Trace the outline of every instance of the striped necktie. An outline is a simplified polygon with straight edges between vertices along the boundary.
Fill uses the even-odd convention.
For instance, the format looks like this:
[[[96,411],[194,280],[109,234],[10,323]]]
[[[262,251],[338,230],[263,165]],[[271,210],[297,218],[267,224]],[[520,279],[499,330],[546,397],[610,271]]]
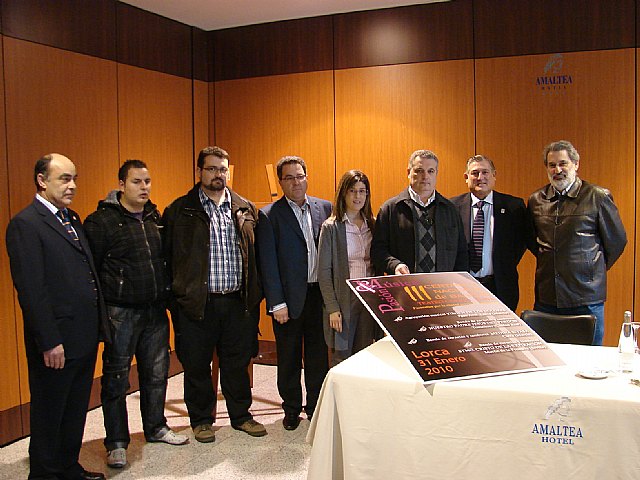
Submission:
[[[484,214],[483,209],[484,201],[479,201],[473,206],[479,208],[474,218],[472,229],[472,239],[470,257],[470,268],[473,273],[478,272],[482,267],[483,237],[484,239]]]
[[[67,209],[57,211],[57,215],[62,221],[62,223],[66,230],[69,236],[75,241],[79,240],[75,231],[72,226],[69,214]]]

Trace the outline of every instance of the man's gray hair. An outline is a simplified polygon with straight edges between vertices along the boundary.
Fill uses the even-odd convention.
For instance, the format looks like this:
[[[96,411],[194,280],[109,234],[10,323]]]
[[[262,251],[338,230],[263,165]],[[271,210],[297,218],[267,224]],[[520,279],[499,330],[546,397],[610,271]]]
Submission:
[[[464,173],[469,173],[469,168],[471,164],[471,163],[485,161],[489,163],[491,172],[495,172],[496,171],[495,166],[492,160],[489,158],[483,155],[474,155],[467,160],[466,167],[466,172]]]
[[[408,168],[409,169],[413,168],[413,163],[415,159],[419,157],[424,160],[431,159],[435,160],[437,169],[439,161],[435,153],[429,150],[415,150],[411,155],[409,159]]]
[[[543,152],[543,160],[545,167],[547,164],[547,157],[549,152],[553,152],[566,151],[569,157],[574,164],[578,163],[580,158],[579,154],[573,145],[569,141],[562,140],[553,142],[546,146]]]

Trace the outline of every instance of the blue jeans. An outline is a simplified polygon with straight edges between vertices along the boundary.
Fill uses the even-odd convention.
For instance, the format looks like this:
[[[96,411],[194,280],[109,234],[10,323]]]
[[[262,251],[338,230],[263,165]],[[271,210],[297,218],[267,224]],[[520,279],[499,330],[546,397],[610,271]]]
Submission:
[[[103,374],[101,382],[101,397],[106,435],[104,443],[108,451],[117,448],[127,448],[130,441],[126,403],[126,394],[129,388],[129,373],[133,356],[136,355],[140,390],[140,407],[144,433],[147,439],[166,426],[164,411],[169,365],[169,325],[164,305],[151,305],[140,308],[121,307],[109,305],[107,309],[109,314],[112,337],[112,343],[106,343],[103,355]]]
[[[593,345],[602,345],[604,333],[604,303],[602,303],[566,308],[560,308],[536,302],[534,305],[534,310],[542,312],[563,315],[574,315],[591,314],[596,317],[595,333],[594,334]]]

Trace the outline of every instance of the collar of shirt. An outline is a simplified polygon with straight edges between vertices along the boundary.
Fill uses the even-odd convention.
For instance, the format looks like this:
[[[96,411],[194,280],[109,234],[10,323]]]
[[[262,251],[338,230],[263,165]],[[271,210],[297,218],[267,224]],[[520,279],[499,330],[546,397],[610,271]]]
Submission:
[[[296,209],[304,211],[305,207],[310,207],[310,204],[309,204],[307,195],[305,195],[305,200],[302,206],[300,206],[295,202],[285,196],[286,199],[288,203],[292,209]]]
[[[349,219],[346,213],[343,216],[342,221],[345,223],[347,223],[356,227],[357,228],[358,228],[356,224]],[[366,218],[362,217],[363,221],[362,229],[363,228],[368,227]]]
[[[488,204],[493,205],[493,191],[491,191],[484,199],[480,199],[477,197],[472,193],[471,194],[471,203],[472,207],[476,205],[479,201],[483,201]]]
[[[426,202],[423,202],[418,194],[413,190],[411,186],[409,186],[408,189],[409,194],[411,199],[419,205],[423,207],[429,206],[435,199],[435,192],[436,194],[435,188],[432,194],[427,200]]]
[[[221,201],[219,205],[209,197],[203,192],[202,187],[198,191],[200,200],[203,207],[207,204],[211,204],[219,207],[226,203],[231,204],[230,195],[228,188],[224,188],[224,193]]]
[[[553,188],[554,190],[557,195],[567,195],[571,189],[574,185],[576,181],[574,178],[574,181],[562,191],[558,191],[554,186]]]
[[[35,195],[36,199],[42,203],[45,206],[55,215],[57,215],[57,214],[60,209],[55,206],[50,202],[42,196],[38,194]]]

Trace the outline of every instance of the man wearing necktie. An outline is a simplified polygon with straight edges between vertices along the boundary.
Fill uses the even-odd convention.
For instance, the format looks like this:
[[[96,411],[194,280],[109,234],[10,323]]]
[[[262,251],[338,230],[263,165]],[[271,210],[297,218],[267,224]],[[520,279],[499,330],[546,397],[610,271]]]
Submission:
[[[493,161],[484,155],[476,155],[468,159],[464,177],[470,192],[450,199],[457,208],[460,214],[469,248],[469,271],[475,278],[512,310],[516,310],[519,298],[518,275],[517,267],[526,249],[527,214],[524,201],[520,198],[495,191],[496,171]]]
[[[461,219],[453,204],[435,190],[438,171],[438,157],[430,150],[417,150],[410,156],[407,171],[410,184],[408,188],[382,205],[376,220],[376,226],[371,247],[371,257],[377,274],[402,274],[426,272],[467,271],[469,259]]]
[[[578,152],[570,142],[562,140],[550,144],[544,148],[543,159],[550,183],[533,193],[529,198],[528,209],[535,227],[535,235],[530,236],[528,246],[537,259],[535,279],[535,310],[558,314],[593,314],[597,319],[593,345],[602,345],[604,333],[604,303],[607,291],[606,274],[623,252],[627,242],[626,233],[611,193],[605,188],[586,182],[577,176],[580,159]]]
[[[86,471],[78,462],[92,382],[100,328],[107,339],[109,335],[95,268],[89,246],[77,214],[68,208],[74,197],[76,189],[76,167],[68,158],[59,154],[49,154],[36,161],[34,176],[37,192],[34,201],[14,217],[7,228],[6,239],[13,281],[16,289],[24,320],[24,337],[31,397],[30,412],[31,437],[29,450],[30,460],[29,479],[105,479],[103,474]]]

